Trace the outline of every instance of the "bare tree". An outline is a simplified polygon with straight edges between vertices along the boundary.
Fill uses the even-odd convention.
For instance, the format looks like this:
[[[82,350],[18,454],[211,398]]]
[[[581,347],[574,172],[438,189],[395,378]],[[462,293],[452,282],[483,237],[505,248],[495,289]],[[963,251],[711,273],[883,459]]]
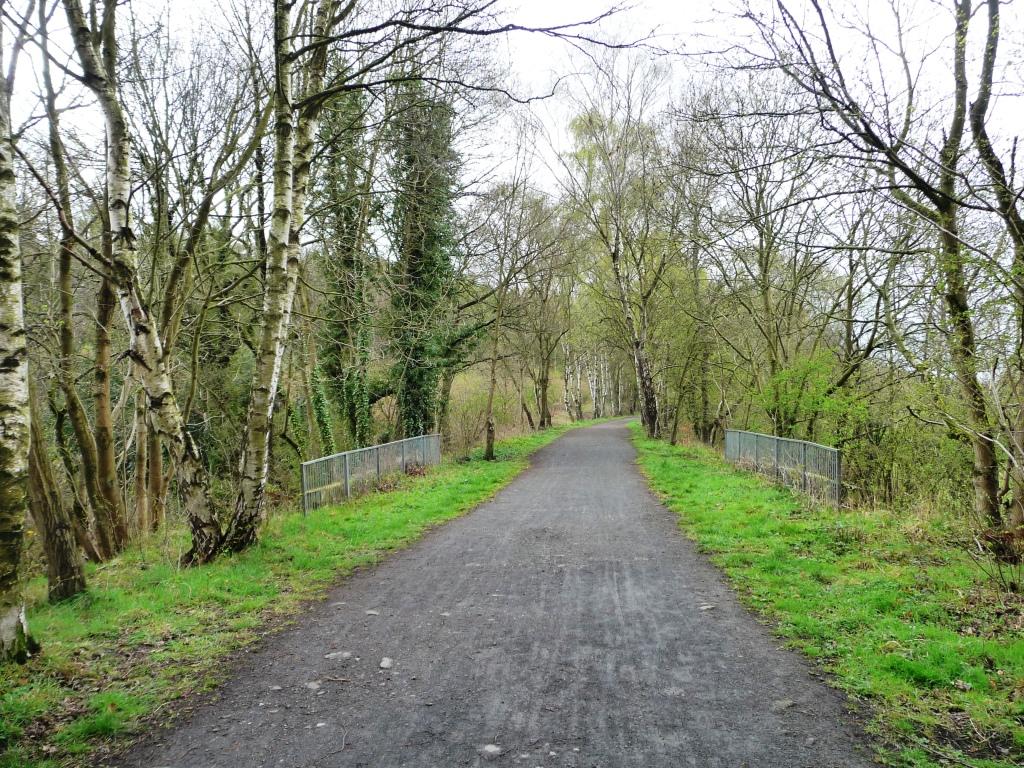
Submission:
[[[6,69],[0,56],[0,203],[0,358],[3,362],[0,366],[0,661],[24,661],[34,646],[27,625],[21,590],[21,562],[24,527],[27,509],[28,458],[30,441],[30,413],[28,383],[28,364],[22,292],[22,260],[20,248],[20,222],[15,185],[15,163],[11,119],[11,101],[18,55],[22,46],[30,7],[21,26],[13,31],[13,47]],[[0,24],[0,36],[5,31]]]
[[[574,123],[578,146],[573,154],[563,159],[564,181],[573,202],[588,222],[592,236],[605,256],[625,338],[630,348],[640,400],[641,420],[650,436],[659,434],[659,407],[650,347],[653,299],[673,255],[664,237],[665,216],[672,217],[672,204],[666,205],[663,149],[653,122],[656,96],[665,75],[653,67],[634,61],[612,59],[595,70],[593,83],[578,103],[579,114]]]

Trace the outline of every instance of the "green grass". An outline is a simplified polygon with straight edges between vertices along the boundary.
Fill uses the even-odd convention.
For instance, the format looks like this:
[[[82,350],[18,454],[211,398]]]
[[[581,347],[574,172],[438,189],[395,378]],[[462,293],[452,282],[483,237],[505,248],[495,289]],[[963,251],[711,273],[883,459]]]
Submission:
[[[720,565],[748,605],[771,618],[778,633],[833,674],[833,683],[864,703],[869,729],[877,738],[882,759],[889,765],[918,768],[949,765],[1001,768],[1024,765],[1024,606],[1019,595],[999,594],[956,539],[956,523],[878,510],[832,510],[819,508],[759,478],[730,469],[712,450],[692,446],[674,447],[634,432],[640,465],[654,489],[679,517],[682,528]]]
[[[0,768],[46,768],[91,764],[97,754],[125,740],[159,707],[162,719],[175,700],[212,688],[223,679],[225,660],[299,612],[305,601],[318,597],[343,575],[417,539],[432,526],[461,515],[496,492],[527,466],[527,455],[567,430],[563,427],[498,443],[498,462],[485,462],[477,455],[465,462],[445,463],[422,476],[402,478],[393,492],[372,494],[337,507],[320,510],[305,516],[294,513],[274,516],[259,544],[239,556],[225,557],[205,567],[181,570],[174,563],[188,543],[181,529],[157,538],[109,563],[89,568],[89,591],[79,598],[52,606],[45,601],[45,581],[36,579],[29,587],[29,621],[33,632],[43,645],[43,652],[25,665],[0,665]]]

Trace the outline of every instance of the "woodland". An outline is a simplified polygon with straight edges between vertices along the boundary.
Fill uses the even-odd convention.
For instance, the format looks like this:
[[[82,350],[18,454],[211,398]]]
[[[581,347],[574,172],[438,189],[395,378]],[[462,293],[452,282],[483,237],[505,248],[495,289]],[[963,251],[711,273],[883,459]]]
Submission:
[[[352,448],[439,431],[448,456],[493,458],[500,438],[591,418],[637,415],[648,438],[720,446],[729,427],[809,440],[842,449],[846,508],[885,508],[910,518],[942,519],[1006,600],[1019,595],[1024,544],[1024,204],[1017,166],[1022,32],[1018,7],[996,0],[887,1],[749,0],[731,5],[728,41],[702,35],[688,41],[616,31],[623,7],[596,8],[572,23],[530,27],[494,0],[423,3],[346,0],[220,0],[216,23],[185,31],[160,2],[29,0],[0,2],[3,42],[0,127],[0,660],[24,661],[47,648],[23,599],[25,584],[45,575],[50,601],[77,599],[89,590],[88,568],[112,562],[157,536],[172,536],[177,569],[200,569],[253,548],[272,518],[297,511],[300,462]],[[510,35],[541,36],[572,60],[575,71],[545,90],[509,82],[500,44]],[[568,117],[556,130],[538,116],[554,99]]]

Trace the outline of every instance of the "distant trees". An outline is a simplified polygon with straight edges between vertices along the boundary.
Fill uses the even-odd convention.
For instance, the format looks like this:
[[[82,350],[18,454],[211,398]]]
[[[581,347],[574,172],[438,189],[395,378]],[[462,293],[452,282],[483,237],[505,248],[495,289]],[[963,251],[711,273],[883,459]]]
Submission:
[[[577,215],[588,224],[584,235],[602,255],[602,263],[595,265],[595,276],[606,272],[604,292],[613,297],[619,314],[617,320],[633,361],[642,422],[648,434],[656,437],[661,429],[652,350],[653,305],[672,256],[670,219],[676,214],[664,173],[666,166],[657,127],[652,121],[655,116],[655,96],[665,75],[653,66],[642,66],[633,61],[611,59],[593,71],[593,82],[579,104],[580,113],[572,125],[576,141],[575,152],[563,159],[563,179]]]

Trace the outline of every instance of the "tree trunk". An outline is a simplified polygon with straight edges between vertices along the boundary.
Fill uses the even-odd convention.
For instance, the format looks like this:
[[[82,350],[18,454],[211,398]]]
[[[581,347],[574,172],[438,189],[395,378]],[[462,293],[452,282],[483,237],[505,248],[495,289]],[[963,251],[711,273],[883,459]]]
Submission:
[[[41,3],[39,18],[43,76],[51,158],[53,165],[61,231],[58,260],[59,320],[59,349],[56,378],[64,397],[65,408],[79,451],[81,472],[69,470],[69,479],[73,486],[78,482],[76,478],[81,477],[85,492],[84,498],[80,498],[76,487],[74,519],[80,542],[90,557],[97,561],[108,559],[116,554],[116,548],[110,536],[110,526],[97,526],[94,518],[95,512],[102,504],[96,443],[87,413],[77,390],[73,365],[76,348],[73,325],[74,300],[72,266],[76,246],[72,203],[56,94],[51,78],[48,42],[46,10]],[[89,532],[92,528],[96,531],[95,539]],[[63,440],[58,430],[58,443]]]
[[[994,436],[984,394],[976,368],[976,350],[975,333],[966,285],[961,244],[959,240],[955,211],[945,215],[940,239],[941,243],[940,268],[945,280],[945,299],[951,330],[950,348],[954,367],[967,409],[970,428],[968,436],[973,449],[973,477],[975,513],[979,519],[999,529],[1003,522],[999,502],[998,459],[996,453]]]
[[[563,372],[563,402],[567,415],[570,420],[574,420],[574,413],[571,394],[571,361],[567,352]]]
[[[1019,208],[1019,197],[1008,173],[997,153],[989,136],[986,123],[992,91],[1001,28],[1000,17],[1000,1],[986,0],[988,18],[987,39],[978,94],[969,111],[970,123],[980,157],[993,183],[999,212],[1002,217],[1013,246],[1013,291],[1017,329],[1013,363],[1016,369],[1017,387],[1024,385],[1024,285],[1021,280],[1024,270],[1024,219]],[[1018,403],[1016,416],[1011,418],[1009,448],[1010,474],[1012,498],[1004,523],[1010,537],[1019,536],[1024,537],[1024,441],[1024,407]]]
[[[616,231],[615,241],[611,254],[611,264],[620,307],[631,347],[637,384],[637,391],[640,401],[641,420],[648,437],[657,437],[659,433],[658,404],[650,364],[644,342],[638,331],[629,300],[625,279],[619,264],[619,236]]]
[[[149,428],[147,432],[147,462],[149,511],[152,531],[157,531],[164,525],[165,517],[167,488],[165,483],[162,447],[159,433]]]
[[[308,355],[302,361],[302,383],[304,400],[303,405],[303,410],[308,438],[308,453],[311,458],[319,458],[325,455],[322,443],[320,426],[314,402],[314,391]]]
[[[683,407],[685,391],[683,387],[683,380],[680,376],[676,404],[672,424],[669,443],[673,446],[677,445],[678,431],[680,417]]]
[[[582,380],[581,367],[578,363],[575,372],[575,381],[574,398],[576,411],[575,420],[582,421],[584,417],[583,414],[582,387]]]
[[[528,407],[524,386],[524,372],[522,364],[520,368],[519,385],[519,397],[521,410],[527,421],[530,431],[535,431],[536,428],[533,416]]]
[[[30,438],[30,421],[28,387],[28,359],[23,310],[19,221],[14,169],[14,150],[11,136],[9,80],[0,77],[0,662],[25,660],[35,647],[28,630],[21,588],[20,571],[27,501],[28,457]]]
[[[136,398],[135,427],[134,492],[135,500],[135,525],[137,534],[141,537],[146,535],[152,528],[150,512],[148,479],[149,467],[148,455],[149,443],[145,401],[144,394],[140,391]]]
[[[954,110],[950,128],[940,155],[941,166],[940,189],[943,196],[937,207],[936,222],[940,240],[939,268],[945,280],[944,295],[951,331],[951,356],[967,409],[974,457],[973,479],[976,515],[999,529],[1003,523],[999,500],[999,471],[993,430],[984,392],[977,372],[975,332],[965,274],[964,245],[960,242],[956,200],[957,168],[967,115],[967,99],[966,40],[972,4],[967,0],[956,0],[956,38],[954,42]]]
[[[621,374],[621,365],[616,362],[613,378],[613,389],[614,393],[613,412],[616,417],[623,415],[622,410]]]
[[[112,555],[122,551],[128,542],[128,531],[118,482],[110,381],[111,357],[110,325],[116,306],[116,299],[109,280],[102,280],[97,302],[97,313],[95,325],[94,394],[95,419],[93,432],[97,458],[96,471],[98,497],[96,510],[97,530],[101,540],[109,543]]]
[[[209,492],[209,478],[196,444],[186,429],[174,392],[157,326],[140,292],[135,235],[130,224],[130,160],[131,140],[121,104],[116,77],[117,50],[113,16],[104,19],[104,33],[98,42],[102,47],[102,56],[96,47],[97,42],[80,0],[63,0],[76,51],[85,75],[84,82],[96,96],[104,116],[107,148],[106,185],[105,259],[129,332],[131,356],[147,399],[150,425],[166,444],[176,465],[179,490],[192,538],[192,547],[182,558],[183,565],[205,562],[217,551],[221,537],[220,525],[213,510]]]
[[[437,423],[439,431],[446,446],[450,444],[451,437],[450,418],[450,411],[451,393],[455,377],[454,368],[450,365],[443,367],[439,389]]]
[[[495,459],[494,449],[495,445],[495,422],[493,409],[497,380],[498,344],[496,336],[493,342],[492,354],[490,362],[490,371],[485,415],[486,419],[486,438],[484,459],[490,461]],[[498,321],[500,324],[500,310]]]
[[[601,360],[595,355],[588,355],[586,365],[586,377],[590,391],[592,400],[592,418],[595,419],[601,418],[603,414],[602,407],[602,377]]]
[[[51,402],[51,409],[55,416],[54,434],[58,452],[65,470],[72,493],[71,517],[73,529],[79,546],[84,552],[87,558],[94,562],[101,562],[105,559],[100,552],[92,534],[92,521],[88,511],[88,498],[80,472],[73,460],[63,435],[65,412],[56,410]]]
[[[268,469],[270,432],[287,333],[289,290],[288,262],[290,233],[293,215],[295,142],[292,98],[290,5],[282,0],[274,0],[275,112],[275,144],[273,164],[273,209],[269,234],[261,326],[247,413],[243,448],[240,460],[238,488],[232,520],[225,539],[226,549],[240,551],[255,542],[265,511],[264,491]]]
[[[47,563],[48,593],[50,601],[57,601],[71,597],[85,590],[86,586],[81,554],[77,544],[71,518],[53,474],[47,452],[47,443],[37,408],[31,421],[31,438],[29,455],[28,492],[30,512],[41,537]]]
[[[58,362],[57,378],[63,395],[66,412],[77,444],[80,462],[80,472],[88,505],[83,504],[82,513],[85,518],[93,517],[96,551],[99,560],[106,560],[118,553],[108,525],[100,525],[96,519],[97,511],[104,507],[103,496],[100,488],[97,449],[94,434],[83,404],[76,388],[72,365],[75,348],[74,336],[72,326],[73,304],[70,245],[63,241],[59,258],[59,279],[61,312],[60,335],[60,358]]]
[[[538,380],[538,395],[539,429],[545,429],[552,426],[552,416],[550,408],[549,396],[550,382],[550,364],[546,362],[543,366],[541,374]]]
[[[302,262],[299,233],[304,222],[306,196],[318,123],[319,106],[307,107],[295,121],[292,104],[291,3],[274,0],[275,111],[275,152],[273,164],[274,207],[271,222],[260,333],[249,400],[243,449],[240,460],[238,489],[232,519],[224,540],[224,547],[230,551],[241,551],[255,542],[265,515],[265,498],[274,407],[295,293]],[[328,46],[320,46],[313,55],[305,71],[305,92],[312,95],[321,91],[326,67]],[[313,34],[315,40],[325,36],[335,14],[336,2],[325,0],[318,8]]]

